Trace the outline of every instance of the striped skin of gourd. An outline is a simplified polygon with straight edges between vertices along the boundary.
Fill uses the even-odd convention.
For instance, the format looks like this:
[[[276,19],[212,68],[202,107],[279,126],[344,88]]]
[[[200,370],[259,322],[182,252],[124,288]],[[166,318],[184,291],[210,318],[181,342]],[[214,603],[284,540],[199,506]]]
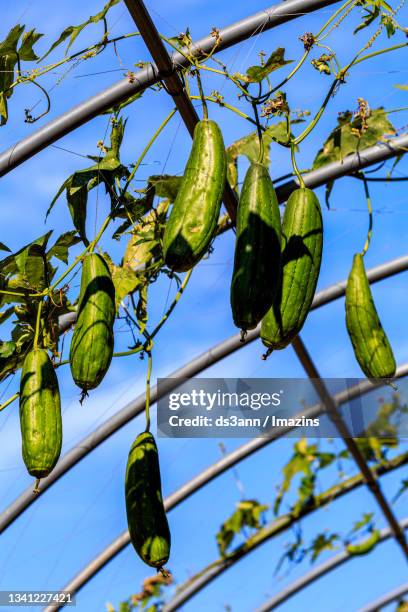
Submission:
[[[390,343],[380,321],[373,299],[369,283],[366,274],[362,255],[359,253],[354,256],[352,268],[347,281],[345,305],[346,311],[346,322],[347,330],[351,340],[356,358],[364,374],[369,378],[380,378],[389,379],[395,375],[396,363]]]
[[[281,244],[281,224],[278,200],[267,168],[259,163],[252,163],[247,171],[241,191],[237,213],[237,224],[234,266],[230,293],[232,312],[235,325],[244,331],[255,328],[272,305],[278,286],[280,274]]]
[[[222,134],[217,124],[213,121],[205,119],[197,124],[194,131],[193,143],[191,151],[179,189],[165,228],[163,240],[163,252],[166,265],[174,271],[181,272],[191,270],[207,251],[216,230],[226,178],[226,155]]]
[[[264,344],[270,349],[283,349],[297,336],[304,324],[312,303],[318,280],[322,256],[323,240],[323,226],[321,210],[319,202],[312,190],[305,188],[300,188],[292,192],[286,204],[282,225],[282,247],[281,274],[278,290],[272,306],[262,320],[261,329],[261,337]]]
[[[77,320],[70,347],[70,365],[73,378],[76,384],[85,392],[98,386],[104,377],[112,360],[114,345],[114,338],[113,327],[115,319],[115,291],[109,268],[101,255],[94,253],[85,256],[82,267],[81,285],[78,306]]]
[[[22,455],[29,474],[38,479],[48,476],[56,464],[60,455],[62,443],[62,425],[60,395],[57,377],[51,360],[46,350],[42,349],[34,349],[28,353],[24,360],[21,373],[19,405],[20,423],[22,438]]]
[[[158,451],[154,437],[150,432],[144,432],[137,437],[130,449],[126,472],[125,489],[127,520],[131,541],[136,551],[143,561],[150,566],[160,569],[169,560],[171,539],[168,523],[163,503]]]

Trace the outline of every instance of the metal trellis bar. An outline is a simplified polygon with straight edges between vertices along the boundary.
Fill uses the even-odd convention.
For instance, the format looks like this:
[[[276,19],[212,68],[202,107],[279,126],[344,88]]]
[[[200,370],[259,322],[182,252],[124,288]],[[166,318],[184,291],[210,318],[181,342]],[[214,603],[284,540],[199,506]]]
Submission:
[[[34,496],[30,485],[0,516],[0,534],[10,525],[33,503],[67,472],[103,442],[145,410],[145,393],[141,395],[128,404],[81,441],[63,456],[49,476],[41,481],[41,488],[39,493]],[[196,375],[255,340],[259,337],[259,328],[249,331],[244,345],[241,341],[240,333],[234,335],[205,352],[170,375],[169,378],[190,378]],[[367,275],[370,282],[375,282],[408,269],[408,256],[404,256],[367,271]],[[345,280],[331,286],[315,295],[311,309],[316,309],[344,295],[346,283]],[[159,398],[157,386],[153,386],[151,390],[151,402],[152,406]]]
[[[339,567],[344,563],[356,557],[344,551],[324,562],[289,585],[279,593],[269,599],[260,607],[256,609],[256,612],[268,612],[276,608],[304,588],[333,570]],[[380,541],[382,542],[394,536],[388,527],[380,531]],[[408,517],[400,521],[400,528],[406,530],[408,527]],[[370,608],[371,612],[377,609]],[[368,612],[365,607],[363,612]]]
[[[397,520],[388,502],[381,489],[379,482],[376,480],[366,462],[347,425],[342,418],[337,409],[336,402],[328,390],[317,369],[299,334],[293,341],[292,345],[300,361],[311,381],[319,397],[326,409],[329,417],[340,434],[350,454],[353,458],[359,470],[363,476],[369,489],[373,495],[383,514],[396,540],[400,546],[407,560],[408,560],[408,545],[404,533],[401,529]]]
[[[142,0],[125,0],[125,3],[131,16],[140,32],[145,43],[154,61],[160,77],[166,84],[168,93],[171,95],[180,114],[191,136],[193,137],[195,128],[200,119],[184,87],[176,67],[169,55],[151,18]],[[228,181],[226,182],[223,199],[224,199],[224,204],[232,221],[235,222],[236,215],[237,201],[236,196]]]
[[[312,189],[323,185],[330,181],[352,174],[369,166],[389,159],[398,155],[404,155],[408,150],[408,134],[406,134],[385,142],[369,147],[351,155],[347,156],[339,162],[334,162],[327,164],[316,170],[310,172],[303,175],[306,186]],[[280,203],[285,202],[289,196],[291,192],[299,186],[297,179],[286,182],[275,189]]]
[[[403,584],[382,596],[381,597],[360,609],[359,612],[379,612],[382,608],[396,600],[398,600],[408,593],[408,581],[407,583]]]
[[[159,82],[160,78],[159,72],[156,65],[152,64],[133,74],[131,79],[125,78],[69,110],[60,116],[52,120],[31,135],[15,144],[0,155],[0,176],[4,175],[48,146],[107,110],[123,102],[132,96]],[[202,58],[213,52],[215,45],[218,51],[226,49],[260,32],[264,32],[298,17],[315,11],[338,2],[338,0],[286,0],[250,16],[219,30],[221,40],[218,44],[215,38],[209,35],[193,43],[192,49],[175,52],[172,56],[173,64],[177,67],[188,67],[189,61],[182,53],[188,53],[192,51],[197,58]]]
[[[396,156],[405,154],[408,150],[408,134],[391,140],[386,143],[381,143],[363,150],[355,154],[347,156],[340,162],[335,162],[328,164],[317,170],[307,173],[303,175],[306,187],[313,188],[320,187],[328,182],[341,178],[358,170],[386,160]],[[285,202],[292,191],[298,187],[296,180],[292,180],[276,187],[276,192],[279,203]],[[76,312],[61,316],[60,321],[60,333],[69,328],[76,320]],[[336,291],[336,286],[333,286],[333,291]]]
[[[257,438],[249,441],[214,464],[199,474],[165,499],[165,507],[168,512],[220,475],[257,451],[290,432],[294,428],[287,426],[276,428],[267,438]],[[71,592],[77,592],[87,584],[98,572],[127,546],[130,542],[129,531],[125,530],[81,571],[62,589]],[[369,380],[364,380],[355,386],[340,392],[334,396],[335,401],[337,406],[343,405],[352,399],[372,391],[375,387]],[[301,412],[306,418],[313,418],[320,415],[325,410],[320,403]],[[408,375],[408,364],[404,364],[397,369],[396,378],[401,378]],[[376,383],[377,388],[381,383]]]
[[[252,538],[251,546],[241,545],[238,550],[238,554],[232,554],[220,560],[216,563],[207,566],[206,570],[201,572],[191,579],[177,591],[173,598],[164,606],[163,612],[173,612],[178,609],[195,595],[239,561],[256,550],[270,539],[283,532],[288,526],[285,521],[279,530],[275,528],[279,520],[279,516],[273,523],[267,525],[258,532],[258,538],[256,535]],[[349,488],[341,490],[335,498],[338,499],[359,487],[364,485],[362,480],[355,482]],[[311,507],[305,510],[303,518],[312,513],[316,508]],[[378,470],[379,475],[381,472],[381,465]],[[262,531],[264,535],[259,536]],[[393,534],[389,528],[391,536]]]

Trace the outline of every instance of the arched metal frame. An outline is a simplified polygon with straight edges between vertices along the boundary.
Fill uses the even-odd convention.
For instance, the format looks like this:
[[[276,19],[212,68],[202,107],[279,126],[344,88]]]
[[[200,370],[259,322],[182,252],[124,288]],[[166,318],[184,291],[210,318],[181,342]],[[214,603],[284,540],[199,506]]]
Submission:
[[[380,609],[384,607],[390,603],[399,599],[408,593],[408,581],[402,585],[380,597],[378,599],[363,607],[359,612],[379,612]]]
[[[158,83],[162,77],[154,63],[133,74],[132,82],[125,78],[69,110],[60,116],[50,121],[34,133],[15,144],[0,155],[0,176],[4,175],[42,150],[74,130],[88,122],[107,110],[123,102],[132,96]],[[219,30],[221,41],[217,46],[217,51],[222,51],[247,39],[258,32],[264,32],[298,17],[320,9],[338,2],[340,0],[286,0]],[[208,36],[194,42],[192,46],[197,58],[205,56],[213,52],[216,42],[214,37]],[[176,68],[185,67],[189,64],[182,51],[172,54],[172,62]]]
[[[39,493],[34,496],[31,485],[0,515],[0,534],[18,518],[24,511],[41,497],[48,489],[81,460],[122,427],[144,411],[145,405],[145,394],[143,393],[128,404],[81,441],[63,456],[49,476],[41,481],[41,488]],[[191,378],[228,356],[248,345],[259,337],[259,328],[249,331],[244,345],[241,341],[241,337],[239,333],[216,345],[179,369],[169,375],[169,379]],[[367,275],[370,283],[374,283],[404,271],[408,270],[408,256],[404,256],[368,270]],[[316,294],[312,304],[311,311],[321,307],[343,296],[345,292],[346,280],[342,280]],[[157,386],[153,386],[151,390],[151,400],[152,406],[159,398]],[[61,324],[64,329],[66,324],[65,319]]]
[[[66,114],[65,116],[52,122],[8,151],[0,157],[0,175],[4,174],[48,145],[101,112],[101,102],[104,106],[102,111],[134,94],[136,91],[128,92],[122,80],[120,83]],[[316,369],[299,337],[294,343],[294,347],[301,362],[310,377],[319,381],[315,386],[324,406],[341,434],[360,470],[365,476],[370,489],[374,495],[390,525],[390,530],[408,555],[408,548],[404,535],[378,485],[375,481],[370,482],[370,471],[353,442],[348,436],[348,431],[337,411],[337,405],[324,387]],[[256,21],[261,19],[262,29],[265,30],[293,18],[296,15],[284,15],[282,11],[296,10],[296,5],[304,13],[335,2],[300,2],[296,0],[290,0],[242,21],[229,28],[230,39],[228,41],[228,27],[223,32],[223,49],[247,38]],[[386,158],[396,155],[395,149],[403,149],[406,145],[405,138],[400,138],[388,143],[385,150],[375,152]],[[349,160],[348,168],[343,168],[342,176],[351,172],[357,168],[365,167],[374,161],[365,160],[360,154]],[[172,75],[164,75],[152,64],[142,72],[151,73],[156,82],[162,78],[172,79]],[[295,181],[291,181],[281,187],[281,202],[297,186]],[[149,22],[141,20],[139,27],[148,47],[152,49],[149,45]],[[171,60],[174,77],[177,68],[183,65],[184,57],[179,62],[176,56],[181,54],[174,54]],[[125,0],[126,5],[145,6],[137,0]],[[141,80],[136,79],[137,85],[141,90],[149,86]],[[154,26],[147,11],[146,15],[153,29],[154,40]],[[196,48],[205,48],[204,42],[200,41]],[[311,187],[318,186],[312,180],[306,184]],[[207,38],[207,42],[214,47],[214,39]],[[226,198],[225,202],[229,211],[231,205]],[[116,95],[116,103],[111,99]],[[313,174],[318,175],[319,170]]]
[[[166,512],[170,511],[217,477],[257,451],[297,428],[288,426],[276,428],[270,437],[253,439],[227,455],[189,481],[164,501]],[[130,542],[129,531],[125,530],[65,586],[63,590],[76,593],[88,583],[99,571],[125,548]],[[355,398],[368,393],[382,385],[378,382],[375,386],[368,380],[364,380],[360,384],[340,392],[333,397],[338,407],[345,404]],[[307,418],[313,418],[322,414],[325,410],[320,403],[301,412]],[[396,378],[401,378],[408,375],[408,362],[397,369]],[[216,574],[207,577],[214,579]]]
[[[276,595],[267,600],[263,605],[257,608],[255,612],[268,612],[274,609],[307,586],[342,565],[346,562],[355,558],[355,555],[350,555],[346,550],[332,557],[309,572],[297,579]],[[408,584],[405,584],[397,590],[378,600],[360,610],[360,612],[377,612],[379,608],[396,599],[401,595],[408,591]],[[380,543],[392,537],[391,529],[387,528],[380,531]],[[408,516],[400,521],[401,528],[405,530],[408,529]],[[397,593],[398,590],[402,592]]]

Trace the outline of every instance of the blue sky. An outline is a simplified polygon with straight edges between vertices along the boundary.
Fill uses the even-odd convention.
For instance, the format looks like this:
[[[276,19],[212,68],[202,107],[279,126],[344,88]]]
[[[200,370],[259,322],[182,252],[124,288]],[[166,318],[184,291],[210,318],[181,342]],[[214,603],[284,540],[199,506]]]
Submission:
[[[128,448],[143,426],[143,418],[134,420],[74,468],[4,533],[0,550],[0,590],[61,588],[72,576],[126,528],[123,485]],[[216,241],[212,258],[199,264],[181,301],[156,340],[153,377],[166,375],[217,342],[235,333],[229,306],[229,284],[232,270],[233,236],[230,232]],[[51,146],[1,179],[1,239],[14,251],[45,232],[44,213],[63,180],[74,171],[87,166],[87,160]],[[170,514],[173,545],[170,567],[179,583],[216,557],[215,533],[240,498],[232,472],[227,472]],[[354,560],[290,600],[282,609],[289,612],[301,609],[351,611],[406,579],[406,567],[396,543],[387,541],[366,559]],[[309,568],[308,563],[277,579],[273,570],[291,534],[283,534],[243,560],[184,607],[187,611],[222,610],[229,603],[234,612],[251,610]],[[383,106],[388,110],[407,106],[407,93],[392,86],[407,81],[406,52],[402,50],[359,65],[332,101],[317,128],[302,145],[297,160],[301,168],[309,167],[323,139],[335,125],[338,111],[356,108],[357,96],[364,96],[373,108]],[[145,363],[136,357],[114,361],[103,383],[81,407],[67,368],[58,371],[62,391],[65,452],[144,389]],[[362,184],[347,177],[334,185],[330,212],[323,206],[325,232],[323,261],[318,289],[347,277],[353,254],[363,247],[368,222]],[[91,62],[47,76],[42,82],[53,90],[50,119],[117,80],[138,61],[150,59],[141,39],[133,38],[118,46],[119,61],[111,49]],[[311,313],[301,334],[323,377],[360,377],[344,324],[344,303],[342,299]],[[221,27],[267,6],[261,1],[225,3],[212,1],[154,0],[146,3],[160,31],[171,37],[189,27],[194,40],[208,33],[212,26]],[[368,268],[406,253],[408,223],[406,183],[389,183],[373,187],[374,231],[366,261]],[[2,12],[2,38],[17,21],[46,33],[37,48],[43,52],[66,25],[80,22],[99,10],[103,3],[74,1],[57,5],[46,0],[27,0]],[[115,604],[139,589],[142,579],[150,574],[129,546],[78,595],[78,611],[102,611],[107,600]],[[289,59],[298,59],[303,51],[297,37],[306,31],[317,31],[334,9],[330,7],[253,38],[223,53],[221,59],[239,73],[256,60],[256,53],[284,46]],[[219,440],[159,440],[164,495],[169,494],[220,457]],[[262,345],[254,342],[205,372],[204,376],[231,377],[293,377],[305,375],[291,348],[273,354],[267,362],[261,361]],[[399,365],[408,361],[408,327],[406,321],[407,273],[376,283],[372,292]],[[294,440],[279,440],[237,467],[247,497],[271,503]],[[17,403],[0,414],[1,450],[0,479],[2,510],[31,483],[21,458]],[[148,92],[124,114],[129,117],[122,153],[123,162],[134,162],[151,135],[174,105],[165,92]],[[369,493],[362,488],[302,522],[307,538],[323,527],[345,533],[363,512],[374,511],[380,527],[383,521]],[[177,115],[146,157],[139,179],[164,171],[181,174],[189,151],[190,138]],[[330,82],[308,66],[286,88],[291,107],[316,112]],[[24,123],[24,109],[38,101],[38,89],[27,86],[18,88],[10,105],[10,121],[1,131],[3,150],[36,128]],[[79,154],[97,154],[96,144],[106,132],[107,116],[102,116],[62,139],[56,145]],[[366,40],[365,32],[356,39],[349,38],[360,17],[355,13],[329,39],[344,64]],[[211,116],[221,124],[226,145],[249,132],[248,123],[225,110],[210,108]],[[150,302],[152,326],[162,316],[169,293],[169,281],[161,281],[152,288]],[[123,4],[116,6],[108,17],[114,35],[135,30]],[[72,226],[63,197],[46,223],[57,235]],[[89,229],[103,221],[108,205],[102,193],[89,196]],[[290,171],[289,152],[275,145],[271,151],[271,173],[274,178]],[[205,90],[219,89],[231,103],[248,111],[221,79],[204,79]],[[401,470],[383,479],[384,491],[392,497],[404,475]],[[112,242],[108,236],[102,243],[119,263],[126,242]],[[74,47],[80,49],[98,39],[96,27],[85,30]],[[4,399],[18,388],[18,376],[0,386]],[[389,115],[396,128],[407,126],[407,111]],[[118,333],[116,347],[127,347],[129,335]],[[400,161],[395,173],[406,175],[406,161]],[[395,509],[402,519],[407,497]],[[229,440],[226,449],[231,450],[244,440]],[[389,46],[384,35],[374,48]],[[399,14],[400,23],[406,21],[407,9]],[[316,191],[324,202],[324,189]]]

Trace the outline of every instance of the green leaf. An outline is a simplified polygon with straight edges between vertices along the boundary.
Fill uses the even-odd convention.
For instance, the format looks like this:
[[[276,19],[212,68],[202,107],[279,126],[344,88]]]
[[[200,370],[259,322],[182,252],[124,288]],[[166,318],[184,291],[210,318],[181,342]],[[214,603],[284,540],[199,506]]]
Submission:
[[[285,52],[285,48],[278,48],[268,58],[264,65],[256,66],[252,66],[248,68],[245,75],[238,73],[234,74],[234,77],[245,83],[259,83],[264,79],[272,72],[288,64],[293,62],[293,60],[285,60],[284,56]]]
[[[365,15],[363,15],[363,20],[355,29],[353,33],[354,34],[358,33],[358,32],[372,24],[374,20],[378,18],[380,14],[380,10],[378,6],[375,6],[374,9],[366,8],[364,9],[365,13]]]
[[[274,503],[274,515],[278,514],[281,502],[285,494],[289,489],[293,479],[297,474],[302,473],[308,477],[312,476],[312,464],[316,457],[316,446],[314,445],[309,446],[304,438],[294,444],[294,453],[283,469],[283,474],[284,478],[277,496]]]
[[[68,265],[68,258],[69,248],[80,242],[80,238],[75,230],[71,230],[62,234],[47,253],[47,259],[49,260],[53,257],[55,257],[64,263]]]
[[[11,98],[14,91],[13,84],[15,80],[15,68],[19,61],[32,61],[37,59],[33,49],[34,44],[38,41],[42,34],[37,33],[34,29],[27,32],[23,35],[21,46],[18,48],[20,38],[26,26],[17,24],[10,31],[7,36],[0,44],[0,125],[4,125],[8,119],[8,108],[7,99]]]
[[[102,113],[100,114],[105,115],[118,114],[121,110],[131,104],[135,101],[142,97],[144,91],[140,91],[126,99],[126,100],[113,107],[111,107]]]
[[[362,529],[364,527],[368,525],[371,525],[373,520],[373,513],[369,512],[371,513],[364,513],[361,519],[355,522],[354,521],[353,527],[351,533],[355,533]]]
[[[183,177],[168,175],[153,175],[148,178],[148,190],[152,187],[154,187],[154,193],[159,197],[168,199],[172,204],[175,200]]]
[[[138,272],[143,272],[150,267],[156,262],[160,263],[162,258],[162,253],[161,244],[166,216],[169,205],[169,201],[165,200],[160,203],[158,207],[150,212],[142,219],[141,223],[133,228],[132,236],[128,243],[123,260],[123,265],[129,267]]]
[[[312,563],[319,557],[322,552],[329,550],[331,551],[337,548],[334,543],[339,540],[339,534],[333,534],[327,535],[323,533],[317,535],[313,540],[310,547],[309,551],[312,553],[311,558]]]
[[[0,250],[5,251],[11,252],[10,248],[5,245],[4,243],[0,242]]]
[[[225,556],[235,536],[240,533],[246,528],[260,530],[263,514],[269,509],[268,505],[261,504],[256,500],[245,500],[238,503],[235,511],[222,525],[216,536],[218,546],[221,556]]]
[[[319,469],[322,469],[327,467],[331,465],[337,458],[336,454],[327,452],[319,452],[315,454],[317,459]]]
[[[65,190],[68,207],[75,227],[84,243],[88,243],[86,235],[86,225],[88,194],[92,189],[101,183],[105,184],[106,192],[110,195],[112,211],[117,205],[118,201],[115,189],[115,180],[127,177],[129,173],[126,167],[120,163],[120,149],[123,139],[126,122],[121,119],[117,121],[113,120],[110,138],[110,147],[105,147],[101,144],[101,148],[104,155],[99,157],[89,156],[96,164],[88,168],[76,172],[66,179],[51,202],[46,214],[47,218],[56,202]]]
[[[5,120],[7,120],[7,106],[6,99],[11,97],[14,89],[10,89],[15,79],[15,66],[18,61],[18,56],[17,49],[19,40],[24,30],[24,26],[17,25],[12,28],[7,36],[0,44],[0,92],[2,93],[3,99],[2,104]],[[3,120],[2,124],[6,122]]]
[[[408,491],[408,479],[403,479],[400,484],[400,487],[398,491],[395,496],[394,496],[392,501],[393,501],[394,504],[402,495]]]
[[[125,220],[115,231],[112,238],[119,239],[130,227],[134,227],[153,206],[154,197],[135,198],[127,192],[121,198],[123,205],[116,209],[114,214],[114,218],[124,218]]]
[[[20,60],[27,61],[34,61],[38,59],[38,57],[34,51],[33,47],[36,43],[43,35],[43,34],[37,32],[33,29],[24,33],[22,39],[22,43],[18,51],[19,56]]]
[[[298,497],[292,509],[293,514],[296,516],[310,504],[313,504],[315,496],[314,494],[316,482],[316,474],[311,473],[302,477],[297,491]]]
[[[84,243],[87,243],[86,228],[87,207],[88,197],[88,192],[94,185],[99,183],[97,170],[91,168],[74,173],[68,180],[66,187],[66,197],[69,210],[74,225]]]
[[[237,189],[238,181],[238,173],[237,160],[239,156],[245,156],[251,162],[256,162],[259,158],[259,140],[257,132],[255,131],[239,139],[226,148],[227,159],[228,179],[233,189]],[[282,121],[278,123],[270,125],[262,134],[262,144],[264,152],[263,161],[266,167],[270,165],[270,146],[273,141],[281,143],[288,141],[287,126],[286,121]]]
[[[389,38],[390,38],[395,34],[396,30],[395,23],[393,18],[391,15],[387,15],[383,14],[381,17],[381,24],[385,27],[388,39]]]
[[[7,123],[8,117],[8,108],[7,99],[4,93],[0,91],[0,125],[3,125]]]
[[[110,8],[119,3],[122,0],[109,0],[109,1],[100,12],[93,16],[89,17],[89,19],[79,25],[66,27],[62,32],[58,38],[41,58],[40,61],[44,59],[56,48],[69,38],[69,42],[65,51],[65,56],[80,33],[90,24],[96,24],[105,18]]]
[[[45,288],[45,252],[48,241],[53,231],[49,231],[43,236],[32,243],[25,249],[17,254],[15,257],[15,262],[20,276],[29,286],[39,290]]]
[[[386,112],[382,107],[371,111],[367,119],[367,129],[361,134],[362,127],[361,122],[361,118],[348,111],[342,114],[338,118],[338,125],[331,133],[324,144],[322,149],[317,154],[313,163],[313,169],[319,168],[329,163],[333,162],[342,161],[346,156],[354,153],[362,149],[375,145],[378,141],[383,140],[386,135],[395,134],[395,129],[389,120]]]
[[[119,266],[115,265],[107,253],[105,253],[104,256],[110,269],[115,289],[115,297],[116,309],[118,310],[122,301],[125,297],[137,290],[141,283],[140,279],[134,271],[130,267],[125,265]]]
[[[0,358],[2,359],[6,359],[13,355],[14,354],[16,350],[16,346],[15,342],[11,341],[0,341]]]
[[[140,333],[143,334],[146,328],[148,320],[148,311],[147,307],[148,301],[148,290],[149,286],[147,282],[139,287],[139,298],[136,306],[135,313],[139,326]]]
[[[6,282],[4,289],[24,294],[30,291],[42,291],[46,285],[45,271],[50,281],[55,271],[50,264],[46,264],[45,251],[52,232],[51,230],[44,235],[12,254],[0,261],[0,271]],[[0,297],[0,305],[17,302],[25,302],[29,297],[21,296],[6,295],[2,294]]]
[[[178,36],[169,38],[169,41],[179,49],[187,49],[191,47],[193,43],[193,42],[189,29],[187,28],[185,33],[180,33]]]
[[[393,86],[401,90],[408,90],[408,85],[400,84],[396,84]]]

